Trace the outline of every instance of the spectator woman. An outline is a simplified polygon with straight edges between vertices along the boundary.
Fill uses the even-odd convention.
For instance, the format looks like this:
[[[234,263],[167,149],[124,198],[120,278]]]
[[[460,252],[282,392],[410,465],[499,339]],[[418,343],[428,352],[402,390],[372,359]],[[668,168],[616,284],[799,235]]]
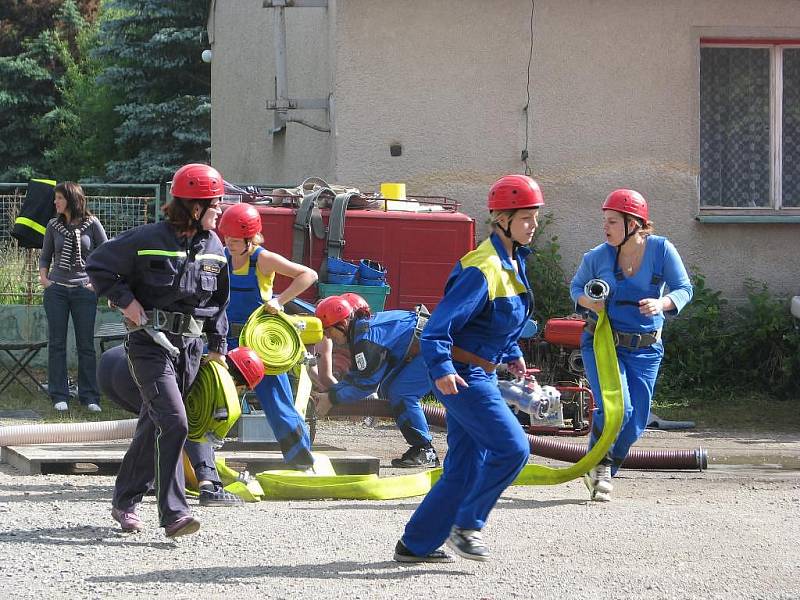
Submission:
[[[97,297],[85,269],[86,260],[92,251],[107,240],[107,235],[100,221],[88,210],[84,193],[80,185],[72,182],[62,182],[55,187],[55,209],[58,215],[49,221],[46,228],[39,265],[39,278],[44,290],[43,302],[48,324],[48,392],[56,411],[68,411],[69,392],[67,366],[67,333],[70,314],[73,323],[78,359],[78,400],[91,412],[101,412],[96,377],[96,355],[94,347],[94,331],[97,302]]]

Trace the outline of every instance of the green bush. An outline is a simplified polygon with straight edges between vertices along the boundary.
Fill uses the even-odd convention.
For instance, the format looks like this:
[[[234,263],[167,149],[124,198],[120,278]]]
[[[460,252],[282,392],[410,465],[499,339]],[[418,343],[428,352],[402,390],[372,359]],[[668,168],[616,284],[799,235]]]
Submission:
[[[548,318],[567,316],[575,311],[569,292],[569,282],[571,275],[567,275],[562,265],[562,257],[560,253],[560,246],[557,235],[549,236],[547,232],[554,219],[552,213],[547,213],[542,219],[530,247],[534,253],[527,262],[527,275],[534,293],[535,307],[534,315],[541,329]]]

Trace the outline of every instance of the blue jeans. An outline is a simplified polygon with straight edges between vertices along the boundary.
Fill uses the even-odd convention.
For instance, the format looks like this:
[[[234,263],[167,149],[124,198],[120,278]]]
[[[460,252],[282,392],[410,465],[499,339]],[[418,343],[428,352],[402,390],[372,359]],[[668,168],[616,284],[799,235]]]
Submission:
[[[96,355],[94,345],[94,331],[97,303],[97,297],[94,292],[84,287],[67,287],[53,283],[45,289],[43,301],[48,323],[48,391],[53,403],[68,402],[69,398],[67,367],[67,331],[70,314],[72,315],[78,358],[78,385],[80,402],[85,405],[92,404],[99,404],[99,395],[96,380]]]

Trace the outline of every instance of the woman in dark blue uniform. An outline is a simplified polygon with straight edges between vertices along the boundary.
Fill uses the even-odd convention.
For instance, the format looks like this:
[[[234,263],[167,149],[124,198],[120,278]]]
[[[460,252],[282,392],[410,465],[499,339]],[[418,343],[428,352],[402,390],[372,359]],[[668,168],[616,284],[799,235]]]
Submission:
[[[96,249],[87,261],[87,272],[98,294],[106,297],[123,312],[129,331],[127,345],[131,371],[140,389],[144,403],[134,437],[122,463],[115,485],[112,516],[126,532],[144,528],[135,508],[154,480],[160,524],[168,538],[190,534],[199,530],[200,522],[191,516],[184,493],[184,476],[181,455],[188,429],[183,397],[196,377],[203,351],[202,333],[207,334],[209,359],[224,362],[228,324],[225,312],[229,296],[229,280],[223,246],[213,231],[220,211],[218,204],[224,192],[222,176],[213,167],[201,164],[189,164],[179,169],[173,178],[171,192],[173,199],[164,208],[165,220],[129,230]]]
[[[536,181],[524,175],[508,175],[495,182],[489,193],[488,202],[492,223],[492,235],[456,264],[446,284],[444,297],[433,312],[421,336],[421,350],[434,384],[434,395],[446,407],[448,452],[445,458],[443,474],[413,514],[396,546],[394,557],[398,562],[449,562],[452,558],[438,547],[444,542],[463,558],[485,561],[490,557],[481,533],[490,512],[502,492],[516,477],[529,459],[529,443],[518,421],[500,395],[495,370],[499,363],[507,364],[510,372],[518,377],[524,375],[526,366],[517,342],[532,309],[532,295],[526,274],[525,261],[530,252],[528,248],[537,225],[538,209],[545,203]]]

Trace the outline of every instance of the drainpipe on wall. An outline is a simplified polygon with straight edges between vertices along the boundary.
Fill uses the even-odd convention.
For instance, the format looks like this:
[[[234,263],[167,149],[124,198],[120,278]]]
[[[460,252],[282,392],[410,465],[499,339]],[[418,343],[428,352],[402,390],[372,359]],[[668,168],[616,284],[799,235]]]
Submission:
[[[274,9],[273,37],[275,56],[275,101],[267,100],[266,109],[275,111],[275,127],[269,131],[272,135],[285,133],[287,123],[296,123],[321,132],[330,132],[330,116],[332,112],[333,97],[330,93],[327,98],[307,99],[300,98],[296,99],[289,98],[288,92],[286,27],[285,8],[328,8],[328,0],[264,0],[262,7]],[[327,125],[320,125],[291,115],[289,111],[298,110],[325,110]]]

